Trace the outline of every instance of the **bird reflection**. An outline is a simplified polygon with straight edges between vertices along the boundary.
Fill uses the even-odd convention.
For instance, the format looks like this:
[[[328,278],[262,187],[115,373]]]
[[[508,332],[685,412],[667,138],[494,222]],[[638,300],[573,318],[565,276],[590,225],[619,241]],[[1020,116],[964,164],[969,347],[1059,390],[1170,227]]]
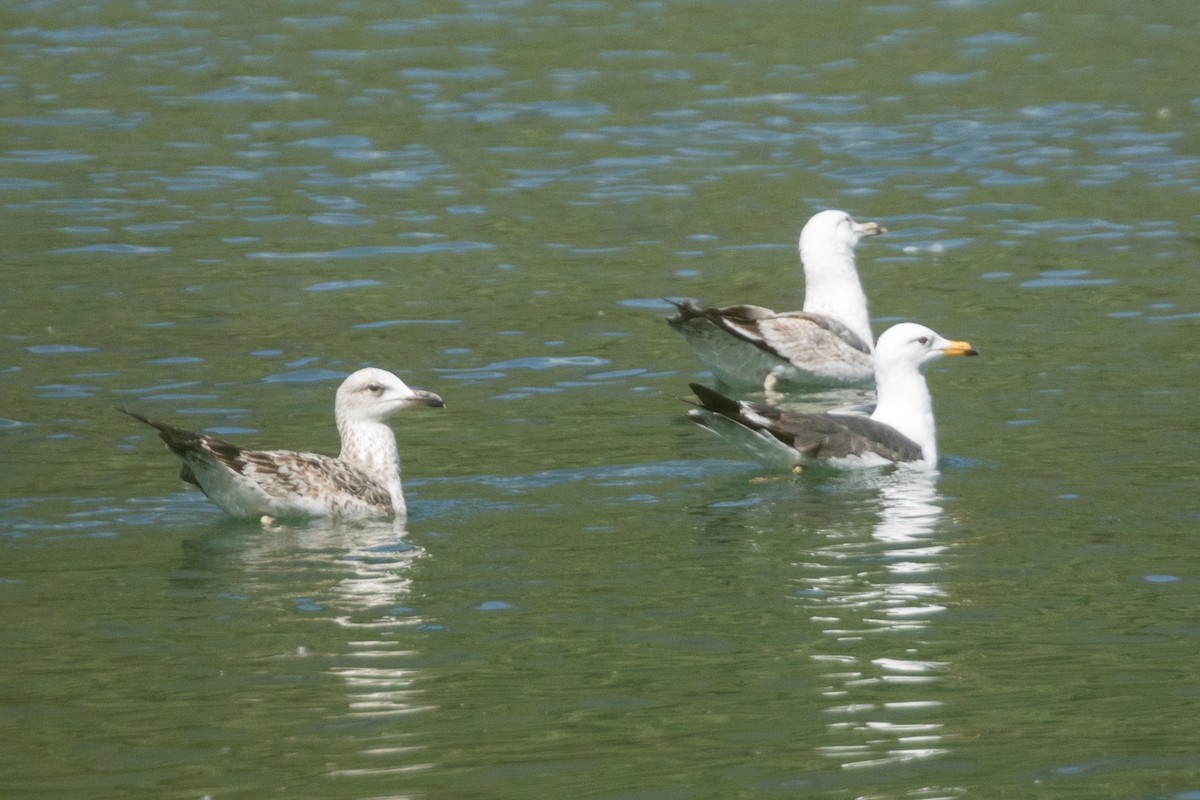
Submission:
[[[821,694],[829,718],[827,742],[817,746],[817,752],[847,768],[870,767],[936,757],[945,753],[945,730],[936,712],[941,708],[934,686],[949,664],[923,654],[927,644],[921,637],[944,606],[944,590],[937,581],[948,546],[941,539],[942,501],[936,489],[937,472],[902,469],[862,478],[865,487],[878,490],[878,517],[867,540],[850,530],[831,538],[814,553],[814,566],[799,596],[813,609],[812,619],[821,629],[822,637],[809,652],[814,662],[826,669]]]
[[[935,540],[936,525],[943,512],[936,489],[936,473],[923,475],[917,470],[897,470],[880,487],[881,506],[879,520],[873,531],[873,540],[887,545],[886,569],[897,582],[884,584],[886,600],[882,605],[893,629],[925,627],[930,615],[945,610],[939,600],[945,592],[935,583],[940,557],[946,550],[946,543]]]
[[[338,576],[320,605],[332,611],[331,621],[354,634],[345,640],[347,651],[327,671],[345,681],[349,697],[347,714],[351,717],[383,717],[409,714],[423,709],[412,686],[415,671],[407,663],[413,654],[395,634],[423,623],[404,603],[412,588],[411,565],[425,554],[423,549],[407,540],[403,520],[384,520],[348,525],[321,519],[294,529],[278,529],[264,533],[264,542],[287,530],[295,542],[307,549],[331,553],[328,569]]]
[[[284,613],[281,621],[323,620],[329,623],[311,631],[304,645],[285,659],[289,670],[311,669],[342,684],[340,698],[322,712],[326,720],[342,720],[353,725],[371,747],[343,753],[329,768],[329,775],[350,776],[384,775],[424,768],[416,753],[425,749],[395,719],[430,709],[413,684],[419,673],[413,664],[412,631],[426,622],[409,607],[413,565],[425,556],[425,551],[407,538],[403,520],[382,519],[350,523],[318,519],[293,525],[274,523],[249,538],[242,529],[237,532],[237,575],[246,584],[245,597],[260,606],[289,605],[303,613]]]

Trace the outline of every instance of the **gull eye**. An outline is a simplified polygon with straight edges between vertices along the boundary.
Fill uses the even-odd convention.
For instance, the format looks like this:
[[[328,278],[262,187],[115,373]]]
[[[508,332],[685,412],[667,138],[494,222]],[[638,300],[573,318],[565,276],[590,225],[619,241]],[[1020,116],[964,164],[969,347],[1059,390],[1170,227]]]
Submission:
[[[379,395],[383,393],[383,388],[380,384],[376,383],[372,383],[366,387],[367,391],[375,395]]]
[[[929,343],[929,341],[928,337],[922,336],[917,339],[917,340],[920,344],[925,345]]]

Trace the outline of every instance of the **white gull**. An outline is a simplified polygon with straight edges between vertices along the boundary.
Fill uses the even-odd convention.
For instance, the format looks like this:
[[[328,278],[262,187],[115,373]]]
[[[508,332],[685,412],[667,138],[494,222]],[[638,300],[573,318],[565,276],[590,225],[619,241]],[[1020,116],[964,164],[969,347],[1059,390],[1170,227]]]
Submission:
[[[342,449],[337,458],[309,452],[246,450],[216,437],[190,432],[123,409],[117,409],[155,428],[169,449],[181,459],[180,478],[199,487],[215,504],[234,517],[254,519],[265,517],[322,517],[359,518],[406,515],[406,508],[401,485],[399,458],[395,435],[385,421],[402,408],[419,405],[442,408],[444,400],[432,392],[413,390],[392,373],[375,367],[358,370],[344,380],[336,392],[335,413]]]
[[[805,277],[805,299],[801,311],[777,313],[771,309],[752,305],[703,308],[688,300],[675,303],[679,312],[667,319],[672,328],[680,332],[720,382],[731,387],[757,386],[771,393],[779,383],[800,388],[864,385],[872,380],[872,336],[866,298],[856,269],[855,249],[862,237],[885,233],[887,229],[874,222],[857,223],[846,211],[826,210],[814,215],[802,229],[798,247]]]
[[[753,458],[769,466],[798,467],[823,465],[841,470],[901,463],[930,468],[936,467],[938,455],[932,402],[924,374],[925,366],[946,355],[975,356],[979,352],[967,342],[948,340],[926,327],[912,323],[900,323],[882,333],[875,349],[876,408],[870,416],[788,411],[766,404],[734,400],[702,385],[690,384],[700,403],[687,414],[692,420],[746,450]]]

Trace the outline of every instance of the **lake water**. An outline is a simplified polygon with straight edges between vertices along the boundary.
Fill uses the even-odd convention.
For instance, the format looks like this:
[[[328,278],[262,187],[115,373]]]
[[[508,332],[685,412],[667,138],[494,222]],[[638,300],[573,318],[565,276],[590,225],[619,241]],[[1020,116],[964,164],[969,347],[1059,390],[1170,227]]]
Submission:
[[[1200,96],[1195,77],[1200,8],[1194,1],[719,2],[356,0],[259,3],[47,0],[6,4],[0,46],[0,278],[0,796],[7,798],[355,798],[1106,798],[1194,800],[1200,796],[1200,575],[1196,337],[1200,320]],[[799,308],[804,294],[794,240],[808,215],[832,206],[891,229],[858,249],[876,332],[897,320],[918,320],[983,352],[930,369],[943,457],[938,475],[782,476],[760,468],[684,419],[686,384],[708,376],[664,320],[667,296]],[[310,524],[269,529],[230,521],[176,479],[173,458],[115,404],[254,446],[336,452],[331,400],[340,377],[370,364],[444,396],[448,408],[396,418],[411,515],[406,526]]]

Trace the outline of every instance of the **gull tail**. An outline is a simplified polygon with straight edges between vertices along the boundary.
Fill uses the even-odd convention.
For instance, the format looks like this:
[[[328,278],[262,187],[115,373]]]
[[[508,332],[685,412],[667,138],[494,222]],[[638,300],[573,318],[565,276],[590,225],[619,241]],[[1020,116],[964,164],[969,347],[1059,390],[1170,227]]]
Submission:
[[[189,451],[197,449],[204,437],[200,434],[185,430],[119,407],[114,407],[119,411],[139,421],[156,429],[160,437],[172,452],[182,457]]]
[[[228,464],[241,453],[241,448],[217,438],[185,430],[119,407],[114,407],[119,411],[157,430],[160,438],[164,441],[170,451],[182,460],[179,472],[180,479],[202,488],[189,464],[189,458],[198,457],[218,460]]]
[[[727,416],[741,416],[741,403],[728,397],[713,389],[697,383],[689,383],[689,387],[700,401],[700,407],[713,412]]]
[[[678,330],[686,323],[698,317],[703,317],[704,313],[702,309],[689,299],[674,300],[664,297],[663,300],[673,306],[677,311],[671,316],[665,319],[671,327]]]
[[[688,414],[689,419],[741,449],[756,461],[768,467],[789,469],[802,463],[801,454],[795,449],[779,439],[770,429],[771,417],[779,414],[778,410],[764,405],[735,400],[705,386],[693,383],[689,385],[700,401]]]

